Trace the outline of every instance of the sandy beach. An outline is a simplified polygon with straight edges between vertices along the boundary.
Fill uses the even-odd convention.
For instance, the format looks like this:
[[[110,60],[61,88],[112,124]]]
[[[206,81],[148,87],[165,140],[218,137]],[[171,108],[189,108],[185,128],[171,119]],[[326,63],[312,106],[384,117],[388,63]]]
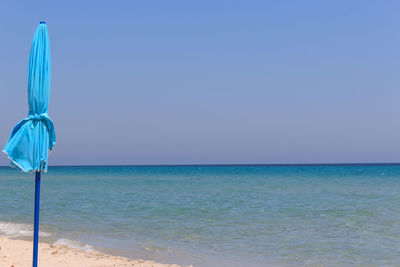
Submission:
[[[61,245],[53,245],[45,243],[39,243],[39,258],[38,263],[40,267],[87,267],[106,267],[110,266],[117,267],[133,266],[138,267],[184,267],[176,264],[163,264],[147,260],[133,260],[123,257],[107,255],[97,252],[89,252],[71,248]],[[0,238],[0,267],[32,267],[32,242],[21,240],[17,240],[4,238]]]

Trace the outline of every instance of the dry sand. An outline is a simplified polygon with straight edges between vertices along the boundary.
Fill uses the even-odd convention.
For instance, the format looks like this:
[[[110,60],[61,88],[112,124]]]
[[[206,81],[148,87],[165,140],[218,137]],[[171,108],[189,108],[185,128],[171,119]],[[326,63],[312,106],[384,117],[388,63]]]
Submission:
[[[120,267],[130,266],[141,267],[181,267],[180,265],[172,264],[163,264],[145,260],[133,260],[123,257],[108,255],[96,252],[88,252],[81,250],[71,248],[61,245],[52,245],[45,243],[39,243],[39,249],[38,266],[43,267]],[[0,267],[32,267],[32,242],[2,238],[0,238]]]

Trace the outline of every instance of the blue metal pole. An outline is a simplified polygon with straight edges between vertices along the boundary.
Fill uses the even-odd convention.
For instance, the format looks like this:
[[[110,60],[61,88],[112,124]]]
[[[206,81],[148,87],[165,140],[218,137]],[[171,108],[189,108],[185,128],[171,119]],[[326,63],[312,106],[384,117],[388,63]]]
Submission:
[[[40,194],[40,183],[41,175],[40,171],[36,171],[35,180],[35,197],[34,218],[34,230],[33,251],[33,267],[37,267],[38,253],[38,244],[39,224],[39,214]]]
[[[34,217],[34,227],[33,248],[33,262],[32,267],[37,267],[38,255],[38,247],[39,227],[39,217],[40,197],[40,183],[41,175],[40,171],[36,171],[35,178],[35,196]],[[46,24],[46,22],[44,21],[40,21],[40,24]]]

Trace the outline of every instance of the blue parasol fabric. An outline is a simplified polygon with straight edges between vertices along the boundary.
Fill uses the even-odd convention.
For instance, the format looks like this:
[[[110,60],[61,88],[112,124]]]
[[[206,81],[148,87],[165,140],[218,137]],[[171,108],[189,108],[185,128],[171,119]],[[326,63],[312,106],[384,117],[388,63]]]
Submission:
[[[47,25],[44,23],[40,23],[36,30],[31,48],[29,60],[27,80],[28,80],[28,96],[29,112],[27,117],[21,121],[15,126],[3,151],[8,155],[12,162],[26,172],[42,171],[47,171],[48,159],[48,150],[52,148],[56,141],[55,131],[53,123],[48,114],[48,109],[50,93],[50,81],[51,71],[49,38]]]

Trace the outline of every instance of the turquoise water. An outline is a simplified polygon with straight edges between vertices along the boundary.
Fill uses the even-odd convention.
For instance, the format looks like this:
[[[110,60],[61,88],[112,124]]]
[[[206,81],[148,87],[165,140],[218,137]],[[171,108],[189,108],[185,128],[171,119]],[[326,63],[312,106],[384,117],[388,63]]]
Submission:
[[[43,175],[41,197],[41,240],[135,258],[145,258],[167,263],[193,264],[200,266],[400,266],[400,165],[358,165],[332,166],[180,166],[78,167],[50,167],[48,173]],[[34,176],[6,167],[0,170],[0,236],[29,239],[32,233]]]

